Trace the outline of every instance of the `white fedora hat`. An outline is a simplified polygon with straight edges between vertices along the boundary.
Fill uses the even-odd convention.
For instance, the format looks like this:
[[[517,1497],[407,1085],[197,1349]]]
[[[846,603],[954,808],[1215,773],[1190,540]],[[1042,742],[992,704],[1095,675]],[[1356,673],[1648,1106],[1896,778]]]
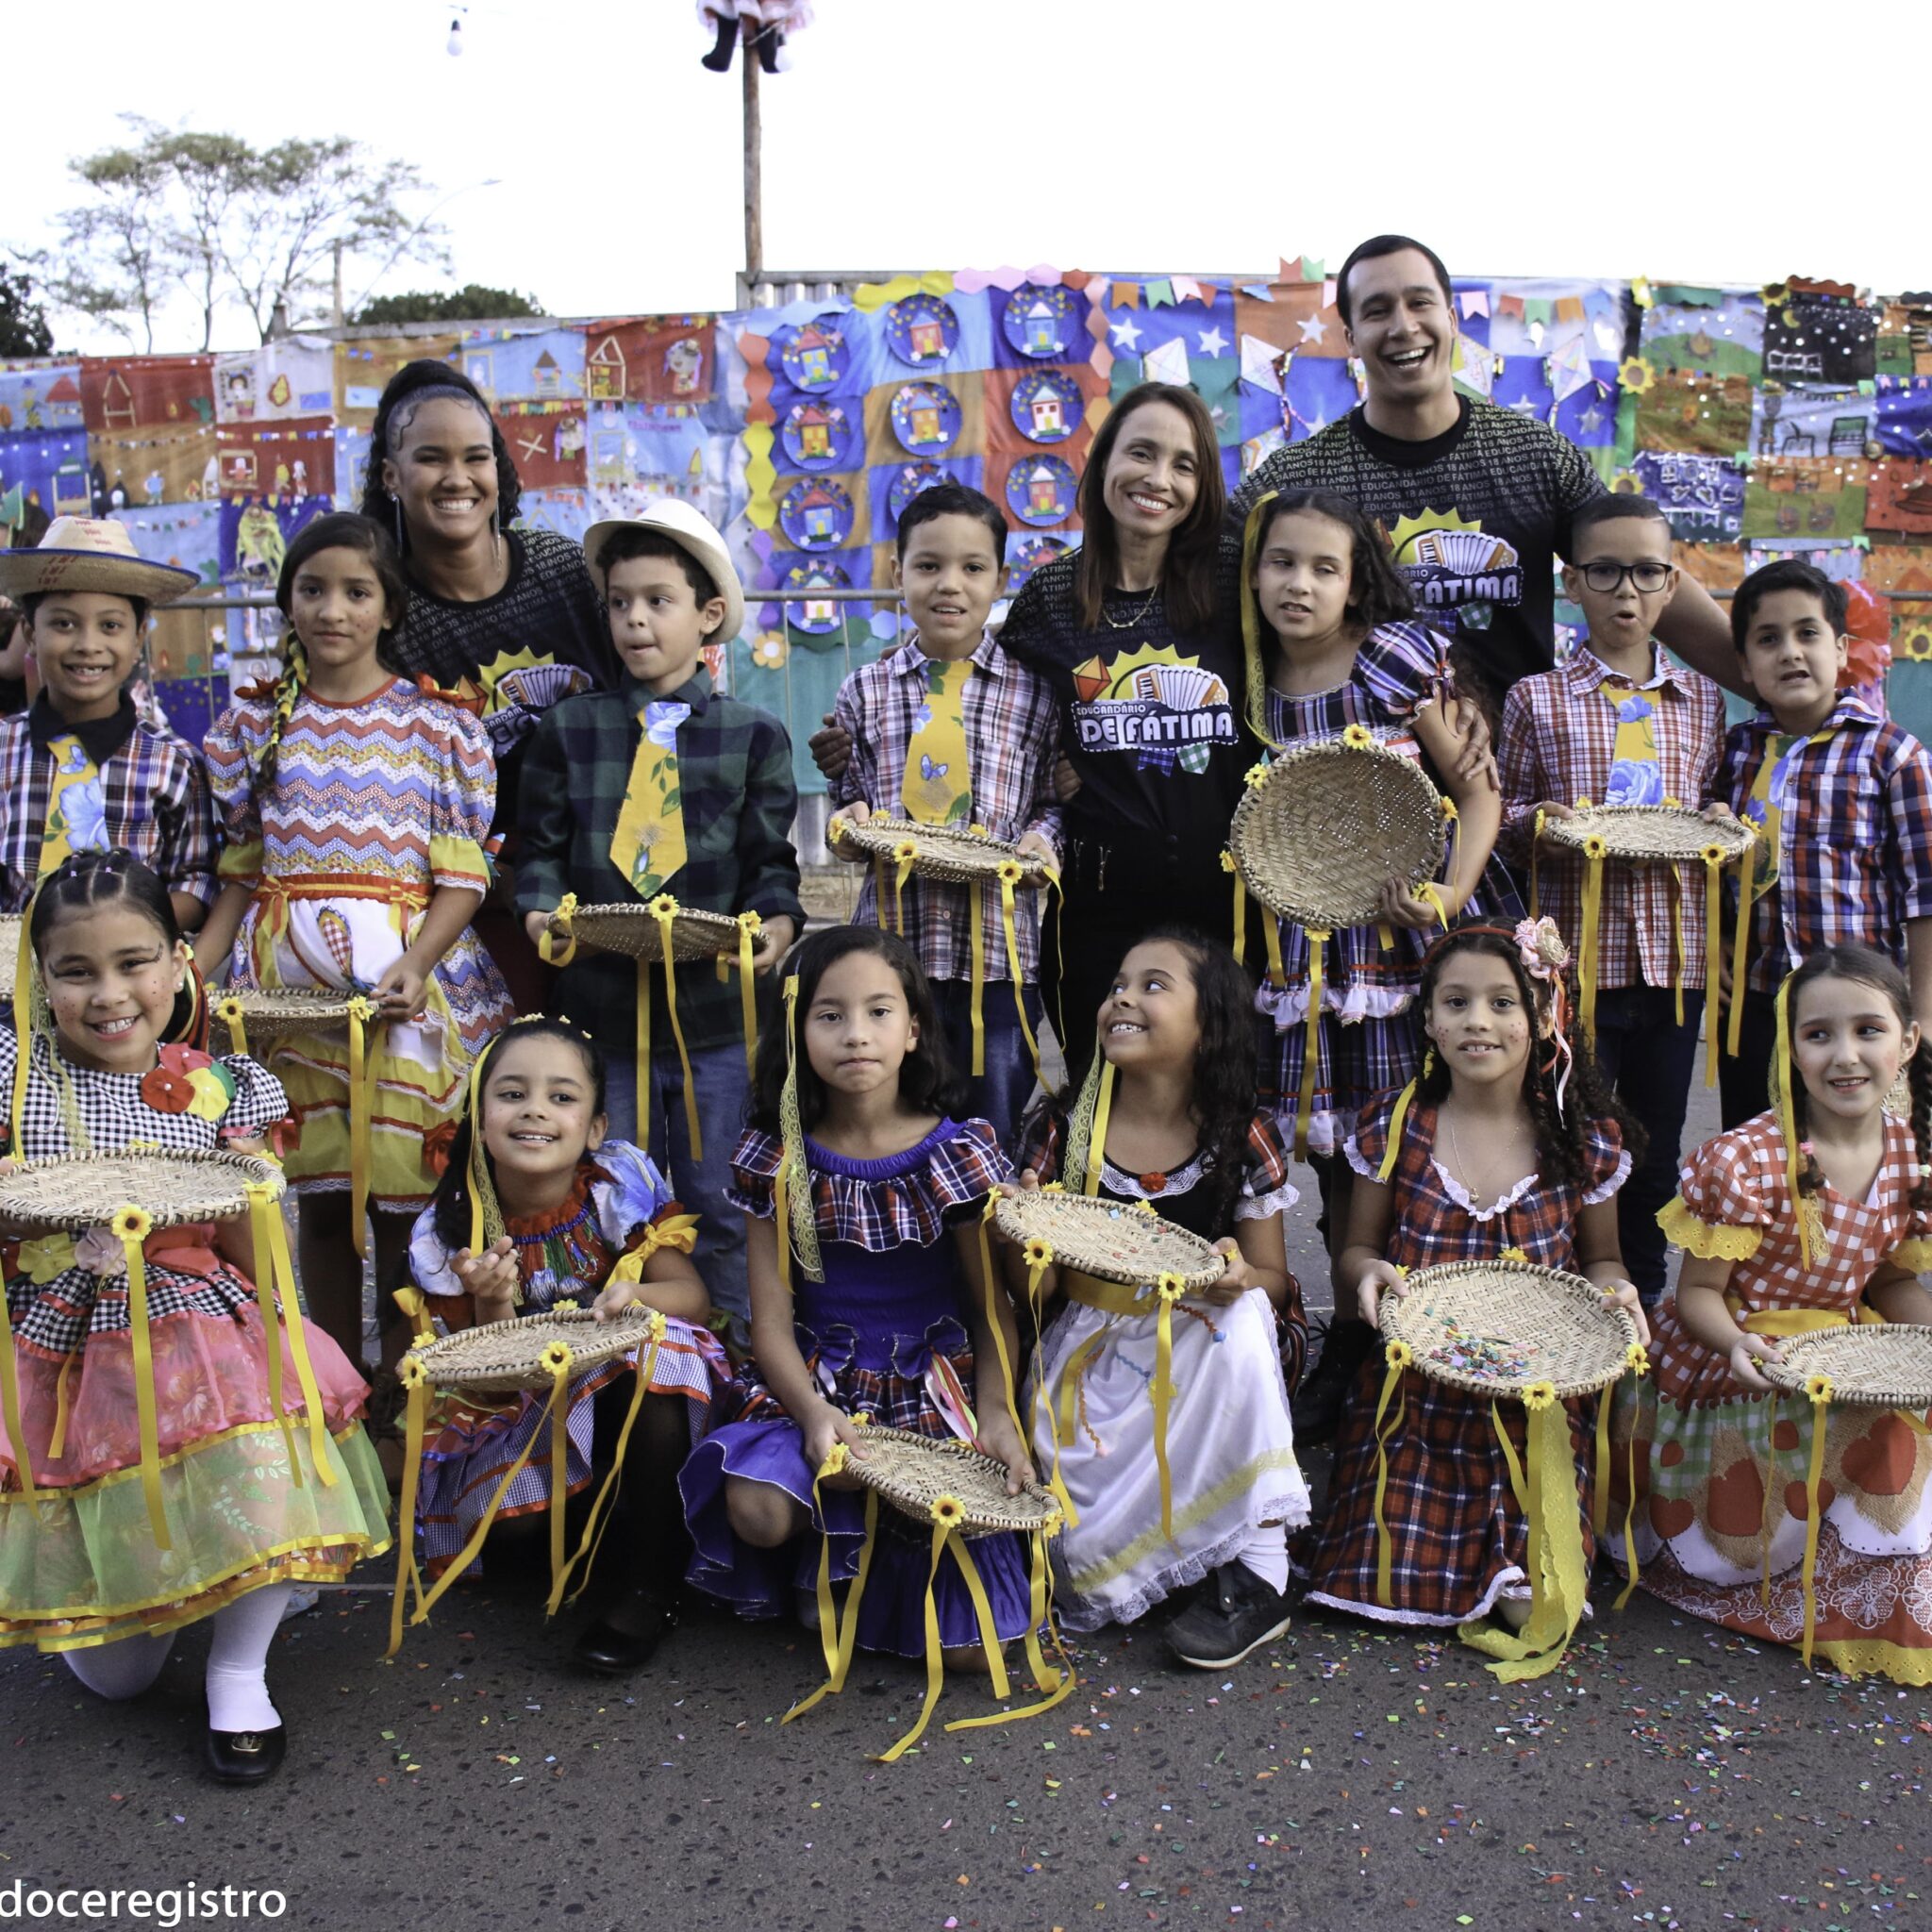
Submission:
[[[745,600],[741,579],[721,535],[705,516],[690,505],[675,497],[654,501],[637,517],[601,521],[590,526],[583,541],[584,558],[601,594],[607,591],[607,576],[601,559],[606,545],[614,535],[626,529],[651,530],[670,540],[691,555],[708,574],[726,605],[724,620],[714,640],[723,644],[738,637],[744,626]]]

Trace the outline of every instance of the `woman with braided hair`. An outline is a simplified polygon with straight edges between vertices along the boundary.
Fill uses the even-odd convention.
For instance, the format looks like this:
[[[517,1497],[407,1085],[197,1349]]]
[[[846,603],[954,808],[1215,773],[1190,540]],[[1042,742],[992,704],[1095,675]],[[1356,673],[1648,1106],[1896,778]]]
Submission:
[[[225,835],[221,893],[196,945],[209,978],[225,967],[230,987],[320,990],[367,1002],[367,1084],[358,1090],[352,1028],[285,1037],[276,1060],[291,1101],[287,1169],[301,1197],[300,1274],[316,1319],[353,1357],[359,1352],[362,1324],[360,1250],[364,1207],[373,1211],[379,1279],[399,1274],[412,1221],[435,1186],[434,1132],[456,1112],[475,1054],[514,1010],[506,985],[468,927],[489,878],[485,853],[494,807],[494,767],[483,724],[446,692],[422,689],[396,675],[388,648],[409,592],[382,527],[350,512],[314,521],[291,541],[276,591],[291,629],[286,666],[276,684],[240,692],[206,739],[211,786]]]

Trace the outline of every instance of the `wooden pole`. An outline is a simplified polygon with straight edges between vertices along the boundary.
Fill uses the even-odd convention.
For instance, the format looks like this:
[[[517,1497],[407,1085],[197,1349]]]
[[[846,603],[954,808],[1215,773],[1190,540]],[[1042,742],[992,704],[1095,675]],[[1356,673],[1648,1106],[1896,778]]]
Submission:
[[[750,290],[762,274],[761,172],[760,161],[761,134],[759,98],[760,70],[757,45],[758,23],[748,17],[743,21],[741,58],[742,75],[743,132],[743,180],[746,300],[752,300]]]

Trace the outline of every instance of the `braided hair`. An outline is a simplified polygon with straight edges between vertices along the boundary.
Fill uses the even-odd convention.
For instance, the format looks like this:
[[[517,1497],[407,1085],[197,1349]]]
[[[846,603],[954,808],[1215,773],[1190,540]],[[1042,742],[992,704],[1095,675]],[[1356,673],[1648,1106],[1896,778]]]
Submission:
[[[469,1108],[465,1106],[455,1114],[455,1130],[446,1164],[431,1199],[432,1224],[439,1238],[453,1254],[469,1243],[472,1221],[471,1174],[474,1143]],[[490,1060],[505,1046],[531,1040],[556,1040],[574,1049],[581,1058],[592,1090],[591,1119],[607,1112],[607,1074],[604,1058],[591,1037],[564,1019],[539,1013],[515,1019],[485,1044],[475,1076],[479,1081],[486,1075]],[[494,1170],[486,1145],[484,1158],[493,1181]]]
[[[384,594],[389,619],[378,639],[377,658],[386,670],[394,671],[386,655],[386,644],[403,621],[409,602],[408,582],[391,541],[380,524],[354,512],[337,512],[318,517],[300,531],[289,545],[277,582],[275,601],[285,619],[291,620],[282,671],[274,688],[274,705],[270,734],[255,769],[258,788],[272,784],[276,774],[280,742],[309,674],[306,650],[291,623],[293,585],[301,569],[312,558],[330,549],[348,549],[369,563]]]
[[[1424,956],[1417,1002],[1419,1013],[1428,1014],[1442,970],[1459,953],[1477,952],[1507,963],[1535,1032],[1523,1076],[1523,1096],[1532,1118],[1537,1145],[1539,1179],[1546,1186],[1587,1186],[1592,1178],[1589,1158],[1588,1124],[1607,1119],[1615,1122],[1633,1165],[1641,1161],[1648,1141],[1642,1126],[1611,1091],[1581,1031],[1572,1042],[1574,1058],[1564,1107],[1557,1106],[1560,1056],[1541,1052],[1541,1028],[1555,1010],[1552,987],[1529,974],[1515,940],[1488,925],[1450,930]],[[1433,1107],[1448,1095],[1452,1079],[1444,1058],[1431,1053],[1416,1084],[1417,1100]]]
[[[402,530],[401,508],[383,481],[383,465],[395,455],[395,443],[425,402],[457,399],[474,406],[488,424],[496,470],[498,521],[506,528],[517,516],[520,505],[520,480],[505,440],[479,388],[464,373],[444,362],[425,358],[408,362],[392,376],[382,392],[373,425],[360,509],[364,516]]]
[[[1801,1138],[1802,1164],[1797,1184],[1801,1196],[1814,1195],[1824,1184],[1824,1177],[1807,1141],[1808,1091],[1796,1071],[1795,1055],[1799,1008],[1804,991],[1820,978],[1840,978],[1865,986],[1881,994],[1893,1010],[1903,1032],[1914,1024],[1910,987],[1903,972],[1888,956],[1857,943],[1824,947],[1809,954],[1786,983],[1786,1009],[1790,1036],[1787,1044],[1792,1062],[1792,1115]],[[1907,1201],[1917,1215],[1932,1214],[1932,1041],[1923,1034],[1916,1050],[1903,1065],[1911,1101],[1910,1122],[1918,1171]]]

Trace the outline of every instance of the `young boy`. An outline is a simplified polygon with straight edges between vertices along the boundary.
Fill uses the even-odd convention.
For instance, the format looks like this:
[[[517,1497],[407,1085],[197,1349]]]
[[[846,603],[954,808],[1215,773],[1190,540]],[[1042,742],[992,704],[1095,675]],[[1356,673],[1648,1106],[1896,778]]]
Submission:
[[[0,913],[24,912],[39,879],[77,850],[125,849],[164,880],[183,929],[199,929],[214,896],[215,835],[209,791],[202,760],[182,740],[143,724],[123,688],[137,664],[149,608],[188,593],[199,581],[194,572],[141,558],[125,527],[112,522],[61,516],[49,525],[39,548],[0,552],[0,591],[19,599],[43,689],[25,713],[0,720]]]
[[[1759,831],[1746,889],[1752,897],[1748,963],[1741,997],[1740,1052],[1721,1066],[1722,1113],[1727,1130],[1765,1110],[1775,1039],[1774,994],[1785,974],[1819,947],[1856,941],[1886,952],[1907,971],[1919,1024],[1932,1024],[1932,761],[1917,740],[1837,684],[1847,655],[1844,591],[1808,563],[1790,558],[1757,569],[1740,585],[1730,608],[1734,642],[1760,710],[1727,735],[1714,792]]]
[[[1704,804],[1716,767],[1725,710],[1716,684],[1664,658],[1652,637],[1677,587],[1670,525],[1660,508],[1643,496],[1607,493],[1575,509],[1564,591],[1585,612],[1589,638],[1559,669],[1520,680],[1507,695],[1502,735],[1503,839],[1520,859],[1529,859],[1539,810],[1549,820],[1572,817],[1578,799],[1600,805]],[[1706,957],[1703,878],[1680,880],[1681,948],[1670,868],[1607,862],[1604,868],[1597,946],[1595,1043],[1601,1069],[1648,1135],[1648,1151],[1617,1196],[1624,1257],[1645,1304],[1655,1306],[1666,1286],[1666,1243],[1654,1217],[1676,1191],[1679,1144],[1697,1058]],[[1574,949],[1581,942],[1585,860],[1545,841],[1535,855],[1541,912],[1550,915]]]
[[[542,715],[525,760],[518,808],[517,904],[532,941],[541,941],[566,893],[590,906],[670,894],[686,908],[733,915],[756,910],[762,922],[753,963],[763,974],[784,956],[803,921],[797,858],[789,835],[797,806],[789,735],[774,717],[714,691],[701,654],[706,640],[735,638],[744,623],[744,593],[722,539],[702,514],[678,500],[662,500],[636,518],[597,523],[585,536],[585,559],[606,600],[613,642],[624,670],[620,691],[571,695]],[[740,986],[698,961],[676,973],[677,1016],[688,1054],[702,1154],[691,1147],[683,1097],[683,1074],[661,968],[650,969],[650,1066],[638,1069],[638,973],[630,958],[582,952],[560,974],[557,1007],[591,1030],[607,1060],[609,1133],[633,1141],[646,1124],[682,1205],[701,1217],[695,1257],[716,1305],[729,1313],[741,1342],[749,1335],[743,1216],[725,1200],[747,1081]],[[649,1123],[638,1121],[640,1084],[648,1088]]]
[[[1058,706],[1045,681],[1005,653],[985,625],[1004,575],[1007,522],[993,502],[975,490],[949,481],[919,493],[898,520],[894,583],[904,590],[915,634],[903,646],[846,677],[836,699],[835,720],[852,738],[851,761],[832,785],[833,802],[846,821],[861,823],[874,812],[927,822],[983,825],[991,836],[1058,865],[1060,819],[1051,786],[1059,736]],[[903,891],[905,928],[929,976],[953,1064],[969,1080],[970,1110],[991,1123],[1009,1147],[1035,1078],[1006,951],[1000,890],[913,877]],[[1015,946],[1028,1025],[1038,1030],[1039,892],[1016,894]],[[972,891],[979,891],[985,972],[981,998],[984,1075],[972,1078]],[[874,880],[867,877],[855,917],[861,924],[880,918]]]

